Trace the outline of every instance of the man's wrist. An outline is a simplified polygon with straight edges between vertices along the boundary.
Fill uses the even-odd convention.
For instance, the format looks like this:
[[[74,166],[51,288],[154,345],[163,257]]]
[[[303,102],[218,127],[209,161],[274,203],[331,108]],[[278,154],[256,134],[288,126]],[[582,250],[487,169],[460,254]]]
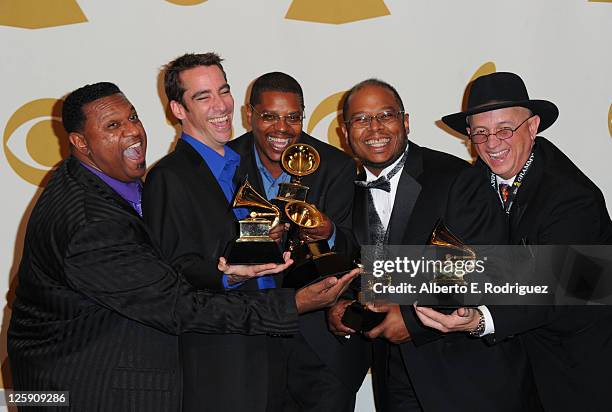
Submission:
[[[483,335],[485,330],[485,317],[481,309],[479,308],[475,308],[479,316],[477,325],[474,329],[469,332],[470,335],[475,337],[479,337]]]

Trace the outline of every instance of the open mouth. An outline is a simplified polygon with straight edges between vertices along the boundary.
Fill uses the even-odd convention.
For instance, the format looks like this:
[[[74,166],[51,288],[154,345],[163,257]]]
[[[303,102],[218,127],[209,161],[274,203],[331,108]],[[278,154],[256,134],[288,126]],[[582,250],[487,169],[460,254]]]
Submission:
[[[291,139],[289,138],[284,138],[274,137],[270,135],[266,135],[267,140],[275,151],[277,151],[282,152],[290,143]]]
[[[387,137],[383,138],[374,138],[365,140],[364,143],[365,145],[374,150],[381,150],[385,148],[387,144],[391,141],[391,139]]]
[[[510,149],[506,149],[495,152],[489,152],[487,153],[490,159],[494,162],[500,163],[504,161],[507,157],[509,153]]]
[[[127,147],[123,152],[123,155],[127,158],[133,161],[138,162],[143,162],[145,158],[145,154],[143,145],[141,140]]]
[[[215,129],[222,130],[226,130],[230,128],[231,128],[231,123],[230,116],[226,114],[221,116],[210,118],[208,119],[208,123],[212,125]]]

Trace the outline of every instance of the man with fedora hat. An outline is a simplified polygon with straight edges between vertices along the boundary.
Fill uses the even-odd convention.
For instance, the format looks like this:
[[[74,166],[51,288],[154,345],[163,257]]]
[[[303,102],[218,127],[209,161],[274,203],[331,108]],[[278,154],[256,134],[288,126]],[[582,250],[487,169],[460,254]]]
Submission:
[[[443,117],[442,121],[456,131],[469,137],[479,156],[476,166],[491,184],[491,195],[499,198],[499,203],[507,217],[510,244],[541,245],[612,244],[612,226],[602,193],[557,147],[545,138],[536,135],[551,126],[558,117],[558,108],[550,101],[530,99],[523,81],[517,74],[499,72],[480,77],[473,82],[468,93],[467,110]],[[602,394],[608,389],[608,370],[612,364],[612,314],[609,307],[498,306],[478,309],[461,308],[447,316],[429,308],[417,307],[417,315],[424,324],[444,332],[466,331],[482,337],[493,345],[517,336],[523,343],[529,356],[542,406],[548,411],[577,410],[599,411],[610,409]]]

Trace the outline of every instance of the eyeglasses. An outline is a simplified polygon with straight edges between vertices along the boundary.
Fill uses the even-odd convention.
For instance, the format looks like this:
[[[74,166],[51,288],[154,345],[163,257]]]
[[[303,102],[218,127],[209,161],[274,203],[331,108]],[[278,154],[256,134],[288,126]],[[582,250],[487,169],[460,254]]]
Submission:
[[[496,133],[491,133],[487,131],[481,130],[469,135],[469,137],[474,144],[480,144],[484,143],[488,140],[489,136],[494,135],[501,140],[505,140],[511,138],[515,132],[533,116],[530,116],[513,129],[508,127],[499,129]]]
[[[260,113],[252,106],[254,105],[249,105],[253,112],[258,115],[261,120],[265,123],[273,124],[278,122],[284,119],[288,124],[295,125],[300,124],[305,117],[303,113],[293,113],[286,115],[280,115],[276,113],[267,113],[269,112]]]
[[[374,115],[363,114],[352,117],[348,120],[344,122],[354,128],[361,129],[370,127],[371,123],[374,118],[381,124],[386,125],[391,123],[401,118],[401,116],[406,112],[402,111],[384,111]]]

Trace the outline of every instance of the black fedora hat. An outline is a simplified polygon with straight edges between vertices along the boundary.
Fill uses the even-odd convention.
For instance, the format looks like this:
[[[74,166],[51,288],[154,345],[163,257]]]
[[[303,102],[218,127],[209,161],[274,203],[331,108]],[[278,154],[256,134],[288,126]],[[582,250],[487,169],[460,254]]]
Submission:
[[[524,107],[530,109],[534,115],[538,115],[541,119],[538,132],[545,130],[555,122],[559,113],[557,106],[552,102],[544,100],[530,100],[523,80],[517,74],[506,72],[495,72],[475,79],[468,88],[467,110],[442,117],[442,121],[454,130],[467,136],[467,116],[508,107]]]

